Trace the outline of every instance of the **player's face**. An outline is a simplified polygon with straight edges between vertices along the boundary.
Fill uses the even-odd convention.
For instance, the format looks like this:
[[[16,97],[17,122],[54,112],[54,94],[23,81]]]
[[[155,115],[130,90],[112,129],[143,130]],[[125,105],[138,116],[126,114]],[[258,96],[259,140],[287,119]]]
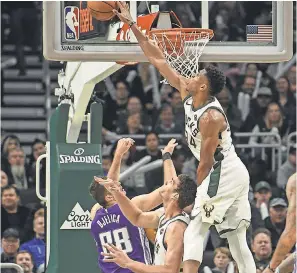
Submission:
[[[187,81],[187,85],[186,89],[191,95],[195,95],[197,92],[202,91],[205,89],[206,89],[208,80],[207,81],[206,72],[203,68],[196,77],[192,78]]]
[[[178,178],[174,178],[176,179],[170,179],[172,180],[165,181],[164,185],[160,191],[160,193],[164,201],[168,201],[173,198],[175,198],[177,194],[177,190],[179,186],[180,182]]]

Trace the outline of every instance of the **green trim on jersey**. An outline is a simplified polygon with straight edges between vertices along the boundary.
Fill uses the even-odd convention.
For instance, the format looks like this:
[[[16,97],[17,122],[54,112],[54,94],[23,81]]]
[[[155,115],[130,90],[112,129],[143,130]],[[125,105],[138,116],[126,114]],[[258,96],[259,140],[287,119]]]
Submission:
[[[209,182],[207,194],[208,194],[210,198],[214,197],[217,194],[219,183],[221,172],[221,162],[218,162],[214,170],[211,174],[210,176],[210,180]]]

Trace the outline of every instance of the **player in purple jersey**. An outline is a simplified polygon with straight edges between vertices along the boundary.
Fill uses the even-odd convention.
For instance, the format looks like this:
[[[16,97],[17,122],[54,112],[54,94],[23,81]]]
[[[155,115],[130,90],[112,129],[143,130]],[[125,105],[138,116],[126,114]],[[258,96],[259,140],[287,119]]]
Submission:
[[[123,212],[134,225],[145,228],[158,228],[155,241],[154,264],[150,265],[134,260],[118,247],[112,244],[105,244],[104,246],[108,251],[108,253],[104,252],[102,254],[105,258],[107,264],[116,262],[119,265],[134,272],[149,273],[161,272],[164,273],[178,273],[182,262],[183,246],[183,241],[184,233],[190,220],[188,215],[183,212],[183,209],[194,203],[197,187],[196,183],[189,176],[182,174],[177,176],[171,157],[174,149],[177,144],[173,138],[162,151],[164,164],[164,185],[160,190],[160,194],[162,198],[163,210],[159,209],[155,211],[147,212],[142,211],[126,197],[121,188],[119,183],[110,179],[105,179],[95,178],[95,181],[105,186],[114,196]]]
[[[102,206],[94,213],[91,228],[91,233],[96,243],[99,255],[98,260],[99,266],[103,273],[128,273],[132,272],[131,270],[122,268],[114,263],[107,263],[103,262],[103,256],[99,253],[106,251],[102,246],[103,244],[112,243],[125,252],[132,259],[147,264],[151,264],[151,257],[148,240],[145,233],[144,229],[132,225],[122,213],[114,197],[101,185],[93,181],[90,187],[90,195]],[[117,147],[112,164],[107,176],[109,178],[118,181],[119,179],[121,160],[124,155],[135,142],[129,138],[125,138],[118,141]],[[141,211],[148,211],[163,203],[159,193],[159,188],[152,193],[135,197],[131,200]]]

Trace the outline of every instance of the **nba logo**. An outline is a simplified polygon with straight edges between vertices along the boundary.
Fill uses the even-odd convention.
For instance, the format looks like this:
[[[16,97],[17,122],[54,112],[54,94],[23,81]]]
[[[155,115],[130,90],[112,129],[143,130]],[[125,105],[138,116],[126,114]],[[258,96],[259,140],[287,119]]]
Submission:
[[[65,39],[71,41],[77,41],[79,38],[79,8],[74,6],[68,6],[64,8],[65,29]]]

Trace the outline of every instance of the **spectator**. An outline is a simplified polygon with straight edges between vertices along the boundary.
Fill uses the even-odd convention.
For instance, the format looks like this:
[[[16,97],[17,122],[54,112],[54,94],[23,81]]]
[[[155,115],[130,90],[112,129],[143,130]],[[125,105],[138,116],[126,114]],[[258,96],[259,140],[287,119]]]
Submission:
[[[3,231],[1,243],[3,250],[1,254],[1,263],[15,263],[15,258],[20,245],[20,243],[19,232],[15,229],[11,228],[7,228],[4,232]],[[14,273],[14,270],[10,269],[2,269],[1,272],[6,273]]]
[[[265,63],[257,63],[258,70],[262,72],[262,78],[261,76],[260,86],[262,86],[269,87],[274,93],[275,91],[275,81],[267,72],[267,70],[269,66],[269,64]]]
[[[256,266],[257,271],[258,273],[258,269],[261,273],[268,265],[269,264],[272,252],[271,235],[270,231],[264,228],[259,228],[253,233],[252,246],[252,250],[254,254],[254,259]]]
[[[174,117],[172,107],[169,105],[164,105],[161,111],[160,116],[160,120],[157,125],[155,129],[155,131],[159,134],[175,134],[182,133],[183,129],[180,124],[175,123],[174,121]]]
[[[182,129],[184,126],[185,120],[184,113],[184,109],[182,100],[180,94],[175,88],[171,94],[171,106],[173,111],[174,119],[176,123],[181,125]]]
[[[5,172],[1,170],[1,188],[2,188],[8,185],[8,178]]]
[[[183,166],[182,173],[184,173],[190,176],[190,178],[194,180],[195,182],[197,179],[197,173],[198,163],[199,163],[197,159],[193,156],[191,158],[184,162]]]
[[[17,188],[22,189],[27,189],[33,186],[29,175],[30,173],[27,165],[25,162],[25,156],[24,152],[22,148],[16,148],[14,149],[9,151],[8,154],[8,160],[9,166],[8,164],[7,169],[4,169],[8,177],[9,183],[10,184],[15,184]]]
[[[240,91],[251,96],[253,93],[256,86],[256,78],[251,76],[245,76],[243,82],[243,84],[241,86]]]
[[[293,65],[289,70],[287,74],[288,79],[290,83],[290,90],[295,96],[296,98],[296,65]]]
[[[270,183],[271,183],[270,174],[269,167],[268,169],[268,164],[262,159],[258,156],[256,156],[248,159],[248,163],[247,167],[250,175],[250,183],[253,188],[255,188],[255,185],[260,181],[267,181]]]
[[[227,117],[231,130],[231,132],[235,132],[239,131],[240,128],[242,123],[241,113],[239,109],[233,104],[232,103],[232,99],[231,94],[229,89],[225,86],[221,92],[216,95],[216,96],[222,107]]]
[[[125,113],[127,105],[129,93],[128,87],[128,83],[124,81],[120,80],[115,83],[116,90],[115,95],[115,99],[114,101],[110,95],[108,95],[106,99],[106,103],[104,111],[104,117],[109,117],[103,119],[103,124],[105,128],[111,131],[115,131],[116,129],[116,123],[120,116]]]
[[[142,134],[144,133],[143,126],[141,123],[141,117],[139,113],[135,113],[128,116],[127,121],[126,128],[120,133],[123,134],[127,134],[131,135],[138,134]],[[135,143],[138,144],[138,142],[136,139]]]
[[[287,124],[280,107],[277,103],[273,102],[268,105],[266,113],[263,119],[259,119],[257,123],[252,132],[254,133],[265,132],[271,132],[280,134],[281,137],[283,137],[288,133],[287,128],[288,130],[288,124]],[[251,144],[261,143],[268,144],[272,144],[277,142],[277,141],[274,136],[264,136],[266,137],[251,136],[249,142]]]
[[[270,88],[266,87],[260,87],[258,91],[257,97],[256,99],[252,99],[250,103],[250,109],[249,114],[243,124],[241,130],[243,132],[248,132],[252,131],[252,130],[256,124],[258,119],[266,114],[267,107],[272,100],[272,92]]]
[[[16,255],[16,264],[20,265],[23,268],[24,272],[25,273],[33,273],[34,263],[33,257],[32,257],[31,253],[25,250],[20,250]]]
[[[169,104],[171,103],[173,91],[174,89],[171,85],[163,83],[160,89],[161,96],[161,100],[162,104]]]
[[[183,174],[182,173],[182,171],[184,166],[185,160],[185,156],[181,153],[180,153],[177,151],[172,154],[172,159],[177,175]]]
[[[152,122],[151,117],[147,115],[145,110],[142,107],[142,105],[140,99],[137,97],[130,97],[128,100],[128,102],[125,114],[119,116],[118,124],[117,126],[119,131],[123,131],[123,130],[126,126],[127,120],[130,115],[135,114],[139,114],[141,117],[141,122],[146,130],[150,130],[151,128]]]
[[[44,154],[46,153],[46,149],[45,142],[39,139],[35,139],[32,144],[32,152],[30,156],[29,166],[30,175],[33,179],[34,182],[36,179],[36,161],[40,155]],[[40,187],[43,189],[45,189],[46,172],[46,159],[42,159],[40,163]]]
[[[15,228],[19,231],[21,242],[23,242],[27,235],[29,231],[25,229],[26,224],[27,220],[31,213],[29,209],[26,207],[19,205],[20,201],[20,194],[18,189],[11,185],[2,188],[1,197],[1,234],[8,228]]]
[[[208,267],[205,267],[204,270],[205,273],[207,272],[220,273],[227,273],[228,266],[230,263],[232,259],[232,257],[229,249],[225,247],[219,247],[214,250],[214,259],[213,259],[215,266],[215,268],[211,269],[211,271],[208,270]]]
[[[154,108],[158,109],[160,104],[159,89],[159,82],[156,70],[152,64],[148,63],[141,63],[137,65],[137,72],[132,77],[134,78],[130,81],[131,91],[131,95],[139,97],[149,114],[151,114]]]
[[[277,186],[282,189],[285,189],[287,182],[289,178],[292,174],[296,172],[296,149],[295,147],[291,147],[289,150],[289,154],[287,159],[285,163],[281,165],[277,172]]]
[[[284,229],[286,220],[287,205],[284,199],[280,198],[275,198],[270,201],[269,216],[264,220],[265,224],[265,227],[270,231],[271,235],[272,246],[273,250],[275,249],[280,236]]]
[[[111,166],[112,160],[110,156],[104,155],[102,157],[102,163],[103,175],[105,176],[107,175],[109,170]]]
[[[256,78],[257,76],[258,69],[256,64],[252,63],[248,63],[250,64],[247,64],[245,75],[249,77],[251,77]]]
[[[3,138],[5,139],[2,140],[1,149],[1,168],[3,169],[7,169],[8,167],[8,162],[7,158],[8,156],[8,152],[12,150],[20,147],[20,141],[18,137],[14,135],[9,135]]]
[[[138,161],[144,157],[148,155],[152,157],[150,162],[156,161],[154,160],[162,159],[162,153],[160,149],[159,148],[159,139],[158,135],[154,132],[149,132],[146,136],[145,140],[146,144],[146,148],[142,150],[136,152],[134,159],[134,161]],[[163,171],[162,167],[161,167],[146,173],[145,176],[146,185],[148,192],[151,192],[155,189],[163,184]]]
[[[296,106],[296,101],[293,94],[290,90],[290,83],[287,77],[283,76],[277,80],[276,85],[276,89],[278,93],[278,101],[282,108],[285,116],[291,120],[295,118]]]
[[[270,216],[269,215],[268,209],[269,205],[269,201],[272,196],[272,192],[271,187],[268,182],[264,181],[261,181],[256,184],[255,189],[254,195],[255,199],[255,204],[256,208],[260,211],[263,221],[266,217]]]
[[[242,118],[243,122],[246,119],[250,111],[250,100],[255,88],[256,84],[256,80],[254,77],[246,76],[244,79],[243,83],[240,88],[240,91],[235,99],[237,107],[237,108],[241,110]]]
[[[34,230],[35,234],[35,238],[21,245],[20,250],[25,250],[29,252],[33,257],[34,264],[37,269],[41,264],[45,263],[45,257],[46,259],[45,252],[46,247],[45,244],[45,232],[44,221],[44,217],[40,216],[37,216],[33,221]]]

